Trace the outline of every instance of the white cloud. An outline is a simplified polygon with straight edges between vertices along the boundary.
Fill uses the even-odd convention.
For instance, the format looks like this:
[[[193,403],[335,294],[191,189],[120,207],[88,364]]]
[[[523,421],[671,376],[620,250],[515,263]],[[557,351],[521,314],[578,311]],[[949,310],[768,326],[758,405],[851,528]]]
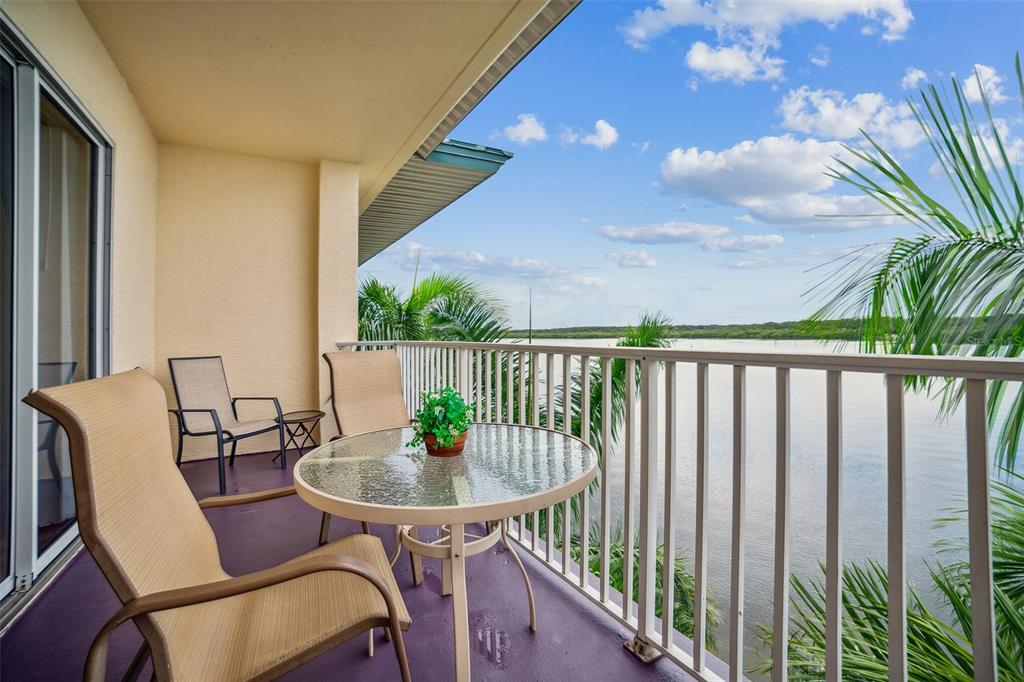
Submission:
[[[565,145],[579,143],[589,145],[601,150],[607,149],[618,141],[619,135],[615,127],[603,119],[599,119],[595,124],[593,133],[586,134],[568,127],[564,128],[560,136],[561,142]]]
[[[974,73],[964,81],[964,95],[969,102],[983,102],[982,91],[991,103],[998,103],[1008,99],[1002,88],[1002,78],[993,67],[982,64],[974,64]]]
[[[498,257],[488,256],[478,251],[449,250],[421,244],[414,241],[402,241],[390,247],[384,252],[390,260],[404,270],[412,271],[418,266],[421,273],[441,270],[445,271],[470,272],[483,276],[527,280],[559,293],[579,293],[584,290],[604,286],[604,280],[600,277],[584,273],[577,268],[562,266],[547,260],[527,257],[505,256]]]
[[[711,239],[701,245],[706,251],[717,252],[753,252],[771,249],[781,245],[785,239],[780,235],[773,234],[753,235],[731,236]]]
[[[686,55],[686,63],[693,70],[705,76],[708,80],[715,81],[727,80],[736,83],[753,80],[776,80],[782,78],[784,59],[768,56],[766,46],[745,47],[738,45],[712,47],[701,41],[693,43]]]
[[[782,125],[788,129],[829,138],[842,139],[861,138],[861,129],[887,145],[902,149],[913,147],[924,139],[921,129],[908,102],[893,104],[882,93],[859,93],[848,99],[840,91],[817,89],[813,90],[805,86],[787,92],[782,101],[779,110],[783,118]]]
[[[831,157],[842,152],[842,145],[838,142],[820,142],[814,138],[799,141],[789,135],[764,137],[754,141],[744,141],[722,151],[701,150],[695,147],[672,149],[661,166],[661,178],[666,187],[675,193],[701,196],[719,203],[738,205],[750,198],[785,195],[800,192],[824,190],[833,183],[823,172]]]
[[[591,222],[590,218],[586,217],[582,217],[578,219],[580,223],[585,225],[590,223]]]
[[[888,223],[889,219],[876,217],[882,209],[870,199],[863,196],[822,194],[836,182],[824,173],[834,156],[843,156],[853,163],[839,141],[798,140],[788,134],[744,141],[722,151],[676,148],[667,155],[661,167],[661,178],[667,190],[676,194],[699,196],[721,204],[745,208],[752,219],[800,228],[829,229],[846,229]],[[867,214],[872,218],[836,218],[840,216],[861,216]]]
[[[658,5],[635,11],[629,21],[620,29],[629,45],[637,49],[645,49],[652,40],[678,27],[689,26],[700,26],[716,32],[720,38],[732,38],[746,35],[762,42],[773,42],[784,28],[808,21],[822,22],[831,28],[850,16],[859,16],[880,25],[884,29],[883,40],[900,40],[908,30],[914,17],[904,0],[831,0],[827,2],[810,2],[806,0],[734,0],[714,3],[701,0],[659,0]]]
[[[694,243],[700,243],[729,232],[729,228],[715,225],[673,221],[645,226],[636,226],[622,227],[611,225],[605,225],[597,228],[597,232],[610,240],[641,244]]]
[[[643,154],[647,152],[651,149],[652,143],[649,141],[645,141],[641,143],[633,143],[633,148],[637,149],[638,153]]]
[[[535,141],[543,141],[547,139],[547,133],[543,124],[538,120],[534,114],[528,113],[518,115],[519,123],[505,127],[504,132],[505,136],[510,140],[525,145]]]
[[[642,226],[621,227],[612,225],[605,225],[598,228],[597,232],[610,240],[639,244],[659,244],[682,243],[693,244],[708,252],[748,252],[768,250],[781,245],[784,241],[783,236],[774,234],[758,235],[730,235],[731,229],[723,226],[688,222],[669,221],[664,223]],[[640,252],[634,251],[617,252],[616,255],[648,253],[641,248]]]
[[[645,50],[652,40],[681,26],[698,26],[715,33],[718,45],[712,47],[701,41],[694,42],[687,54],[687,62],[690,67],[712,80],[726,80],[737,83],[753,80],[777,80],[782,78],[784,60],[768,53],[781,47],[780,34],[785,28],[809,21],[822,23],[831,28],[849,17],[859,17],[870,22],[864,28],[882,27],[882,40],[893,41],[901,39],[909,29],[913,16],[904,0],[770,0],[724,0],[718,3],[707,0],[658,0],[656,5],[637,10],[620,29],[627,43],[635,49]],[[813,55],[812,61],[821,67],[828,64],[827,50],[822,54]]]
[[[921,83],[928,80],[927,74],[921,69],[914,67],[908,67],[900,83],[902,90],[910,90],[918,88]]]
[[[827,67],[830,63],[830,50],[826,45],[819,44],[809,56],[810,62],[816,66],[823,68]]]
[[[610,252],[607,255],[608,259],[625,268],[652,268],[656,267],[656,259],[644,249],[638,249],[634,250],[629,250]]]
[[[697,92],[699,88],[699,79],[695,76],[691,76],[687,81],[686,87],[693,92]]]

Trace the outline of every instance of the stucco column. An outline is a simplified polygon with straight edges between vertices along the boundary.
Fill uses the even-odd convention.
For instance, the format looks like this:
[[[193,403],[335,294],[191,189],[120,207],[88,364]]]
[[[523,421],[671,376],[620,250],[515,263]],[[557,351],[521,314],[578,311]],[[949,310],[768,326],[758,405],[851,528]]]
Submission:
[[[321,443],[338,433],[329,400],[330,392],[329,371],[320,356],[323,352],[334,351],[338,341],[355,340],[358,334],[357,313],[358,266],[359,170],[356,165],[330,161],[320,161],[319,190],[318,266],[317,299],[318,348],[316,361],[320,369],[319,380],[319,396],[321,407],[328,415],[321,424]]]

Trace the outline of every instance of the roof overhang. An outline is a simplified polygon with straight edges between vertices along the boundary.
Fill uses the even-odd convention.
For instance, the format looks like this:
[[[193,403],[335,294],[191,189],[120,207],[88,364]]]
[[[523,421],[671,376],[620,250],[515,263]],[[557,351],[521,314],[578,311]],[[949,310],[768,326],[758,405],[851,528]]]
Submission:
[[[425,159],[415,156],[410,159],[362,214],[359,226],[359,264],[361,265],[494,174],[513,154],[498,149],[445,139]]]
[[[425,158],[482,96],[576,5],[577,0],[490,0],[481,3],[446,0],[375,2],[208,1],[101,2],[82,0],[82,9],[131,89],[159,142],[280,159],[309,162],[331,159],[360,166],[360,207],[365,210],[416,153]]]

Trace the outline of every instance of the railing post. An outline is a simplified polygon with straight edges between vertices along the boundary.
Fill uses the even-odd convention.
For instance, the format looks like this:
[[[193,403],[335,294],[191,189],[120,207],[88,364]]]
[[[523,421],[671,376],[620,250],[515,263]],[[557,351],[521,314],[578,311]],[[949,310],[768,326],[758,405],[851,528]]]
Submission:
[[[904,421],[904,376],[889,374],[886,378],[887,408],[887,482],[888,499],[887,510],[888,541],[887,564],[888,586],[888,678],[890,682],[906,682],[908,677],[906,641],[907,634],[905,536],[905,444]]]
[[[639,489],[640,499],[638,580],[639,578],[637,631],[633,640],[625,643],[626,648],[643,661],[649,662],[659,657],[662,653],[651,644],[655,637],[656,558],[657,544],[657,493],[658,472],[657,461],[658,439],[658,397],[660,378],[660,365],[659,361],[643,358],[641,362],[641,392]],[[624,584],[624,591],[631,592],[630,585]],[[631,548],[627,546],[625,551],[630,552]]]
[[[632,548],[634,543],[635,535],[633,520],[633,508],[635,496],[633,470],[633,463],[635,451],[635,410],[636,388],[636,360],[631,358],[625,361],[625,403],[624,446],[624,479],[623,540],[624,547],[623,574],[622,617],[627,622],[633,621],[632,602],[632,592],[634,565]]]
[[[611,512],[610,475],[612,384],[612,360],[607,357],[600,358],[602,382],[601,406],[602,404],[601,439],[600,528],[600,601],[604,604],[608,604],[610,588],[609,573],[610,519]]]
[[[825,658],[825,682],[840,682],[842,678],[842,529],[841,521],[842,493],[842,376],[840,371],[828,370],[826,377],[827,446],[826,487],[826,581]]]
[[[665,363],[665,427],[663,517],[662,618],[662,644],[665,648],[672,646],[675,629],[674,623],[675,599],[674,585],[675,569],[675,522],[674,506],[676,491],[678,430],[676,426],[678,403],[676,372],[677,367],[675,362],[670,361]]]
[[[976,682],[995,682],[998,674],[994,616],[990,513],[990,469],[987,437],[986,404],[986,382],[981,379],[967,379],[966,384],[967,484],[968,492],[968,527],[973,661],[974,665],[973,678]]]
[[[709,456],[708,365],[704,363],[697,363],[696,370],[696,465],[694,569],[694,629],[692,657],[695,671],[700,672],[704,671],[707,624],[706,619],[707,592],[706,547],[706,533],[705,524],[708,513],[709,481]]]
[[[745,366],[737,365],[733,369],[733,416],[732,524],[731,588],[730,609],[730,647],[729,676],[730,682],[741,682],[744,678],[744,603],[745,561],[746,459],[746,389]]]
[[[779,367],[776,371],[776,489],[775,522],[774,587],[772,662],[772,682],[785,682],[788,678],[789,595],[790,495],[790,424],[790,369]]]
[[[589,559],[590,549],[589,540],[590,518],[590,492],[589,486],[580,493],[580,559],[579,563],[580,575],[580,586],[586,590],[589,582]],[[584,354],[580,360],[580,367],[581,375],[580,382],[581,400],[580,438],[586,443],[590,444],[590,358]]]

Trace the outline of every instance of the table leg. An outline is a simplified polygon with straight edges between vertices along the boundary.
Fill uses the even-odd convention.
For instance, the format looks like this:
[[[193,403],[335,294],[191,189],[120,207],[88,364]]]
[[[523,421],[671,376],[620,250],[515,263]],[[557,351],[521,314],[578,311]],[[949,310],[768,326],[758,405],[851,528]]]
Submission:
[[[507,551],[510,552],[521,573],[526,587],[529,604],[529,610],[530,628],[533,633],[537,631],[536,609],[534,596],[531,583],[525,567],[507,536],[507,520],[504,519],[500,521],[501,527],[501,536]]]
[[[464,526],[460,524],[452,524],[450,540],[452,603],[453,615],[456,682],[470,682],[470,649],[465,564],[465,545]]]
[[[409,550],[414,586],[418,586],[422,584],[424,579],[423,574],[422,561],[419,555],[415,552]],[[418,539],[418,529],[415,527],[411,527],[409,531],[410,535],[415,539]]]

